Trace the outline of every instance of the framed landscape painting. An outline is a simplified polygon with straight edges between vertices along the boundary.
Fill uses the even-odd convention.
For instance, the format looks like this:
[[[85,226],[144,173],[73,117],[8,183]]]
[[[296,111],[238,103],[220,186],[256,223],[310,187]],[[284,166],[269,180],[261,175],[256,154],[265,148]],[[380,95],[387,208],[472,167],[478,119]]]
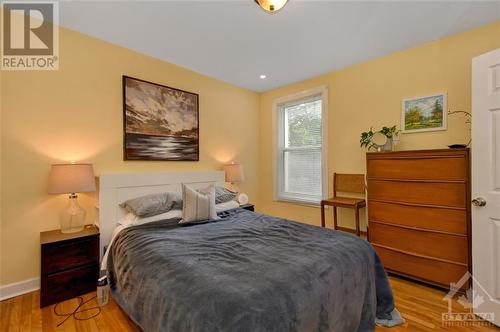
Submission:
[[[404,133],[420,132],[444,130],[447,130],[447,102],[445,93],[402,100],[402,105],[401,128]]]
[[[194,161],[199,161],[199,98],[197,94],[130,77],[123,76],[124,139],[124,160],[131,160]]]

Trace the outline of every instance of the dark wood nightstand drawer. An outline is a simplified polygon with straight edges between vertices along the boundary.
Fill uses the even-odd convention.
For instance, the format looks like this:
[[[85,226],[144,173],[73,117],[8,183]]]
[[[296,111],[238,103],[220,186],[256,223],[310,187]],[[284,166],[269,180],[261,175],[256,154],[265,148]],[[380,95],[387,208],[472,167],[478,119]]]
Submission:
[[[255,208],[253,204],[248,203],[246,204],[240,205],[240,208],[242,208],[246,210],[254,212],[255,210]]]
[[[66,300],[96,290],[97,280],[99,273],[99,230],[96,226],[87,225],[82,231],[74,233],[62,233],[58,230],[49,231],[40,233],[41,253],[41,280],[40,303],[41,307],[49,305]]]
[[[97,264],[92,264],[57,273],[47,275],[45,278],[42,278],[41,292],[41,306],[43,307],[52,304],[80,295],[96,290],[96,286],[99,272]]]
[[[66,242],[61,242],[42,246],[42,274],[52,273],[69,269],[91,263],[98,263],[99,259],[99,240],[98,236],[95,236],[82,239],[78,241]]]

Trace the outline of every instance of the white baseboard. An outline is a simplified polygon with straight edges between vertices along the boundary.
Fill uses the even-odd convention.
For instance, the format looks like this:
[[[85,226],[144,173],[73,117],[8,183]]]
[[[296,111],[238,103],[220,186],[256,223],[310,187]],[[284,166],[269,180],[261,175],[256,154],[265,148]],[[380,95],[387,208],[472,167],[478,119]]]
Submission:
[[[37,290],[40,288],[40,278],[34,278],[6,285],[0,286],[0,301],[1,301],[17,296]]]

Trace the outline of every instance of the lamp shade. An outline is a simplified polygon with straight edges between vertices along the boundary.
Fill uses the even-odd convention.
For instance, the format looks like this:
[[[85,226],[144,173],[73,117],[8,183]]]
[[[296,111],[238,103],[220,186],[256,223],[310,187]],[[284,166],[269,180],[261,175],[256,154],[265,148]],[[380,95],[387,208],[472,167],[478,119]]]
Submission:
[[[243,166],[240,164],[233,163],[224,166],[225,176],[226,182],[239,182],[244,181],[245,177],[244,178],[244,173]]]
[[[92,192],[96,190],[93,168],[92,164],[53,164],[49,176],[49,181],[48,194],[55,194],[78,193],[85,192]]]

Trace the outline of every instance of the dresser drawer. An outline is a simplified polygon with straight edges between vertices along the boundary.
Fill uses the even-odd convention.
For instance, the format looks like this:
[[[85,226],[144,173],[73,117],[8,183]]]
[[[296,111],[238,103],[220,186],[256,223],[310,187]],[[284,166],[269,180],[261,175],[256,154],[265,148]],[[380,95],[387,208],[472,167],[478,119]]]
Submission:
[[[466,235],[468,231],[467,228],[467,214],[465,210],[461,210],[437,208],[422,207],[372,201],[368,202],[368,212],[369,220],[374,221],[385,222],[393,224],[424,229],[441,231]]]
[[[367,168],[370,178],[395,179],[407,179],[430,180],[446,180],[465,181],[468,177],[468,166],[463,157],[444,157],[442,158],[418,158],[396,159],[373,159],[368,161]]]
[[[467,191],[465,183],[438,183],[416,182],[390,181],[368,180],[368,198],[371,200],[380,200],[392,202],[398,202],[424,205],[445,206],[461,208],[465,209],[466,193]]]
[[[458,263],[467,264],[468,260],[468,246],[467,237],[463,236],[457,236],[405,228],[372,222],[369,230],[370,242],[374,244],[397,249],[404,252],[448,260]]]
[[[79,241],[61,242],[42,246],[42,274],[45,274],[70,269],[79,266],[91,263],[98,263],[99,259],[99,239],[98,235],[93,237],[88,237]]]
[[[414,277],[424,281],[428,281],[432,283],[437,284],[449,289],[451,283],[457,283],[467,271],[467,267],[460,265],[424,258],[387,249],[373,244],[385,268],[390,271]],[[468,288],[468,282],[467,281],[461,289],[464,289]]]
[[[96,290],[99,268],[98,264],[92,264],[58,273],[42,276],[41,285],[41,307],[52,304]]]

